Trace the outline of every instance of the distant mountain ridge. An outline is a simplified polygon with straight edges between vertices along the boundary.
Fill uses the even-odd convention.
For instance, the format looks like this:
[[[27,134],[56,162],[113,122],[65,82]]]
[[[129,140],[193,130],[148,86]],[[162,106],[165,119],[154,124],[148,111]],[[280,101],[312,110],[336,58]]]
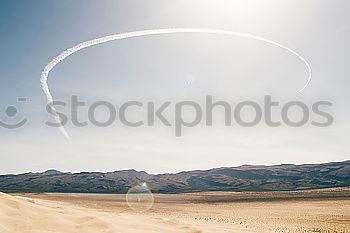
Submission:
[[[93,172],[67,173],[54,170],[50,170],[40,173],[27,173],[16,175],[0,175],[0,192],[73,192],[96,193],[125,193],[132,187],[142,182],[147,182],[152,192],[161,193],[176,193],[210,191],[277,191],[342,187],[346,187],[350,186],[350,160],[342,162],[336,162],[317,164],[305,164],[301,165],[285,164],[271,166],[249,165],[244,165],[237,167],[226,167],[203,170],[186,171],[172,174],[149,174],[143,171],[137,171],[133,169],[105,173],[99,172]]]

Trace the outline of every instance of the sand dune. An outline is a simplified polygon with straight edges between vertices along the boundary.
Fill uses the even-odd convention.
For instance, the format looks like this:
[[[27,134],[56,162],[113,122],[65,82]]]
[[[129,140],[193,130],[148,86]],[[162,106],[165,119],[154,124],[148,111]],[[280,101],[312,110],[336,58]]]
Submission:
[[[309,233],[313,232],[324,233],[350,233],[350,188],[336,188],[306,191],[270,192],[218,192],[175,194],[154,194],[154,206],[146,212],[138,213],[129,207],[125,200],[125,194],[41,193],[43,194],[16,194],[17,196],[0,193],[0,233],[107,233],[142,233],[154,232],[170,233],[175,232],[198,233],[203,232],[228,233],[258,232]]]
[[[189,233],[210,232],[251,232],[244,229],[228,227],[210,224],[200,224],[180,221],[175,219],[160,217],[143,216],[138,214],[101,212],[97,210],[79,207],[66,203],[15,196],[0,193],[0,233],[50,233],[55,232],[66,233],[114,233],[121,232],[125,233],[152,232],[185,232]]]

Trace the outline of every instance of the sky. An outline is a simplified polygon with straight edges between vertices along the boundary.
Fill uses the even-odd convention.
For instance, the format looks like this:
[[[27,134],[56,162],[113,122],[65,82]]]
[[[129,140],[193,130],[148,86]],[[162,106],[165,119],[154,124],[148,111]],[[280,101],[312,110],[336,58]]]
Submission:
[[[131,168],[152,173],[176,172],[186,170],[236,166],[246,164],[314,163],[349,160],[349,104],[350,42],[350,3],[346,1],[306,1],[298,0],[288,1],[252,0],[236,1],[228,0],[212,1],[112,0],[90,1],[3,0],[0,4],[0,120],[9,124],[14,124],[24,119],[28,120],[24,126],[13,130],[0,127],[0,174],[57,169],[63,171],[111,171]],[[108,101],[119,107],[125,101],[134,100],[143,102],[152,101],[158,104],[168,101],[177,102],[185,100],[193,100],[203,104],[206,95],[212,95],[214,100],[226,100],[233,106],[241,101],[249,100],[262,104],[265,95],[271,95],[274,100],[284,103],[297,100],[310,106],[316,101],[328,101],[334,104],[327,110],[335,119],[331,126],[321,128],[307,124],[302,127],[268,127],[264,123],[248,128],[234,124],[228,127],[223,125],[222,113],[218,109],[213,127],[206,127],[202,124],[192,128],[185,128],[182,137],[174,137],[174,127],[167,127],[156,121],[155,126],[127,127],[118,122],[108,127],[97,127],[90,124],[85,127],[76,127],[68,122],[66,129],[72,138],[70,144],[56,128],[45,126],[46,121],[53,121],[52,117],[46,110],[46,98],[40,87],[40,75],[45,65],[61,52],[81,42],[108,35],[139,30],[179,27],[223,29],[267,38],[285,45],[301,54],[310,63],[313,73],[311,84],[301,94],[296,93],[306,82],[308,73],[304,64],[293,55],[279,48],[260,41],[237,37],[207,34],[195,34],[157,35],[110,42],[84,49],[70,56],[55,67],[50,74],[48,82],[55,100],[69,102],[71,96],[75,95],[88,106],[97,101]],[[130,117],[135,120],[144,118],[146,112],[135,110]],[[15,106],[18,112],[12,118],[5,113],[8,106]],[[83,107],[79,116],[81,120],[86,119],[88,107]],[[105,119],[108,114],[101,109],[98,113],[99,119]],[[69,116],[69,107],[58,109]],[[277,118],[281,115],[278,107],[272,115]],[[17,101],[21,97],[27,98],[26,102]],[[296,110],[292,115],[299,116]],[[250,111],[245,114],[251,118]],[[171,109],[167,114],[172,117]]]

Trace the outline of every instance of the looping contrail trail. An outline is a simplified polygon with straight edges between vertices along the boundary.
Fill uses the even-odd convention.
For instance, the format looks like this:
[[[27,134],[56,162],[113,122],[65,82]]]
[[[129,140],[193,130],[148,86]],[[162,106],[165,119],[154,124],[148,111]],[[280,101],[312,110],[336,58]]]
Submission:
[[[236,36],[253,39],[265,42],[276,46],[288,51],[300,59],[306,66],[308,70],[308,78],[306,82],[302,88],[298,92],[300,93],[307,87],[311,80],[312,74],[311,68],[309,64],[305,58],[295,51],[281,44],[271,40],[261,37],[243,33],[236,32],[225,30],[216,29],[196,28],[168,28],[164,29],[156,29],[137,31],[122,33],[106,36],[99,38],[83,42],[64,51],[56,57],[49,63],[45,67],[41,74],[40,80],[42,89],[45,94],[47,98],[47,103],[50,109],[54,116],[55,120],[59,126],[58,128],[65,137],[70,141],[70,137],[61,123],[59,116],[56,109],[53,105],[53,98],[47,83],[49,72],[59,63],[64,59],[76,52],[82,49],[95,45],[103,43],[110,41],[142,36],[155,35],[165,34],[188,33],[201,33],[218,34],[225,35]]]

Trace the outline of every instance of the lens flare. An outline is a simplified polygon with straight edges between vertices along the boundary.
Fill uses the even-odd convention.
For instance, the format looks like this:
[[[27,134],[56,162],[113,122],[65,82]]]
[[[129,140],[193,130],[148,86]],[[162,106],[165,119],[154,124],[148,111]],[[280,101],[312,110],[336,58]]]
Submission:
[[[152,193],[149,188],[148,184],[145,182],[143,182],[129,189],[126,195],[126,201],[128,205],[133,211],[138,212],[145,212],[151,209],[154,203],[154,198]]]

